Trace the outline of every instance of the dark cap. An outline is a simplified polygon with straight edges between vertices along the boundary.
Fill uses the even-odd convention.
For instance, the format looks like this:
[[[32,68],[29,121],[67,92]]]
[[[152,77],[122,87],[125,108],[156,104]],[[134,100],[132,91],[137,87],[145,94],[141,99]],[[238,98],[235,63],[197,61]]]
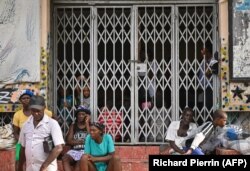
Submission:
[[[32,96],[30,101],[30,105],[29,108],[41,110],[45,107],[45,99],[41,96]]]
[[[25,95],[29,95],[31,98],[34,94],[31,90],[27,89],[24,90],[22,90],[19,96],[19,99],[21,99],[21,97]]]
[[[76,116],[79,112],[83,112],[89,115],[91,114],[91,111],[87,108],[84,106],[79,106],[76,111]]]

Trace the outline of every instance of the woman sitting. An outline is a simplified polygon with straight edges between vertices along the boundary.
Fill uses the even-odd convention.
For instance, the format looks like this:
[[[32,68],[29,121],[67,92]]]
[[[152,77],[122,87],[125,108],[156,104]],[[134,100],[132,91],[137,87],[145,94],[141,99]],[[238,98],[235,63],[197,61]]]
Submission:
[[[84,145],[85,139],[90,129],[89,123],[90,121],[90,111],[86,108],[82,106],[80,106],[76,111],[76,119],[75,123],[71,124],[71,126],[70,126],[67,138],[67,144],[71,146],[73,148],[67,152],[62,158],[64,171],[71,171],[72,169],[72,165],[76,165],[75,168],[75,170],[79,170],[79,163],[78,165],[77,161],[80,161],[82,154],[83,156],[84,150]]]
[[[80,163],[80,167],[81,171],[121,171],[121,165],[120,158],[114,154],[115,152],[114,142],[110,134],[104,134],[104,125],[101,124],[97,122],[95,122],[91,124],[90,129],[90,133],[91,134],[86,137],[85,146],[85,152],[81,159]]]

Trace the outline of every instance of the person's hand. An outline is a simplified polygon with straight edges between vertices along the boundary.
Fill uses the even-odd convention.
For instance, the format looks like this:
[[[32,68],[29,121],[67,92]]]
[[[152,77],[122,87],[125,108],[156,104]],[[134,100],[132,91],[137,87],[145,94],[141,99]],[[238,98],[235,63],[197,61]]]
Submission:
[[[90,116],[88,116],[90,115],[86,116],[85,121],[85,123],[89,123],[90,121]]]
[[[209,68],[207,68],[206,73],[205,73],[207,77],[210,77],[212,74],[212,70]]]
[[[170,148],[168,152],[170,155],[176,151],[172,148]]]
[[[40,171],[47,171],[47,166],[43,163],[40,168]]]
[[[93,162],[97,161],[96,160],[96,158],[90,155],[87,155],[88,159],[88,161]]]
[[[191,148],[187,150],[183,155],[191,155],[192,153],[192,149]]]
[[[78,144],[81,144],[79,145],[84,144],[84,140],[78,140],[78,142],[77,140]]]

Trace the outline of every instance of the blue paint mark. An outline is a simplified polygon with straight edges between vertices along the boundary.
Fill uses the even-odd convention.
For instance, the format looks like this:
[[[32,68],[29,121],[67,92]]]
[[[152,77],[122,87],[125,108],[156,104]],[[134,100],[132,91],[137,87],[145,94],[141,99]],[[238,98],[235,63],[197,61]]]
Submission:
[[[238,3],[239,5],[236,4],[235,10],[237,11],[241,11],[250,10],[250,0],[244,0],[243,3]]]
[[[17,75],[15,79],[14,78],[14,82],[17,82],[22,81],[22,80],[24,76],[28,76],[29,78],[30,75],[28,70],[26,69],[17,69],[19,70],[15,71],[16,76]]]

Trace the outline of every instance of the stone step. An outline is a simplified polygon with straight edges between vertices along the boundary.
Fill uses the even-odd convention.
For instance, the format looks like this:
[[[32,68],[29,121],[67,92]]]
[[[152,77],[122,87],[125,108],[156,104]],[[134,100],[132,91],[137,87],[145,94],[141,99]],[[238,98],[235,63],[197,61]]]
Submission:
[[[150,155],[159,154],[159,146],[116,146],[116,153],[119,157],[120,156],[122,164],[122,170],[125,171],[148,171],[148,156]],[[58,164],[58,169],[59,171],[63,171],[62,163],[59,159]]]
[[[0,170],[3,171],[15,171],[15,148],[11,148],[13,149],[1,150],[0,151]]]

